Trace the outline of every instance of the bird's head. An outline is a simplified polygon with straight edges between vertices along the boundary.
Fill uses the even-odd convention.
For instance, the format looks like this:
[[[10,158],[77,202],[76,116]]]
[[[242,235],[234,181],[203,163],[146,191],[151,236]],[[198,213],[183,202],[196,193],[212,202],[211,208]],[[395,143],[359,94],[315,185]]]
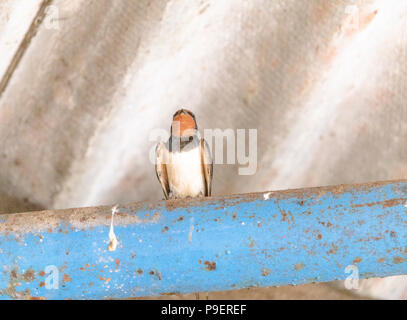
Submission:
[[[196,122],[194,114],[190,111],[186,109],[179,109],[173,116],[171,128],[171,134],[176,137],[183,138],[193,136],[198,128]]]

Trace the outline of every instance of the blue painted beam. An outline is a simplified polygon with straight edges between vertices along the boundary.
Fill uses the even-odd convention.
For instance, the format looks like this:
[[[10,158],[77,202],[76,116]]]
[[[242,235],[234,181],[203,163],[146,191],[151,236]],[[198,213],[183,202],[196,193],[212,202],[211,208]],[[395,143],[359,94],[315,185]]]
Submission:
[[[111,207],[101,207],[0,215],[0,298],[7,299],[87,299],[117,298],[236,289],[249,287],[290,285],[346,279],[345,267],[356,264],[361,278],[388,276],[407,273],[407,181],[397,181],[355,185],[303,189],[179,201],[162,201],[152,204],[140,203],[121,206],[114,218],[114,233],[119,241],[116,250],[108,251],[111,216]]]

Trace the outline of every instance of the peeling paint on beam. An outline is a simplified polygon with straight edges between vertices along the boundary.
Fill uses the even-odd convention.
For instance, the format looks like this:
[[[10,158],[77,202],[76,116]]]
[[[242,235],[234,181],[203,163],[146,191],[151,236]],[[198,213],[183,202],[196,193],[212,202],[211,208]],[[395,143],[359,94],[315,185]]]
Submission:
[[[357,265],[361,278],[388,276],[407,273],[407,180],[366,184],[279,191],[199,199],[161,201],[153,204],[141,203],[120,206],[114,218],[114,228],[119,244],[115,251],[108,251],[111,207],[99,207],[0,215],[0,299],[87,299],[120,298],[235,289],[263,286],[295,285],[311,282],[323,282],[344,279],[350,275],[344,269],[350,265]],[[50,288],[48,270],[54,265],[58,271],[58,289]]]

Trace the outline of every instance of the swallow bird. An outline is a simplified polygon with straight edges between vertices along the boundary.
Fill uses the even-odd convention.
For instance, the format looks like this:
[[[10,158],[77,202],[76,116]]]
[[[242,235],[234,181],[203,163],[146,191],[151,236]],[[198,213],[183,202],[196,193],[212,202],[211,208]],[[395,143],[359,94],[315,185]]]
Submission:
[[[156,149],[156,163],[155,168],[158,179],[162,187],[165,199],[179,199],[193,197],[205,197],[211,195],[211,190],[213,171],[213,163],[209,147],[206,141],[200,137],[195,117],[191,111],[184,109],[179,109],[173,116],[171,127],[171,134],[167,142],[158,142]]]

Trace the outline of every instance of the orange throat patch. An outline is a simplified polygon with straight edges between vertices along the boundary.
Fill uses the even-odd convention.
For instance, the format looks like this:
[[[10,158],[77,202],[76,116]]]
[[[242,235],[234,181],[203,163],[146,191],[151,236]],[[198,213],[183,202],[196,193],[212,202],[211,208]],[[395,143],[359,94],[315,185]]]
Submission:
[[[196,127],[196,125],[195,121],[191,115],[182,113],[173,118],[172,127],[172,135],[180,137],[184,137],[193,135],[195,131]]]

